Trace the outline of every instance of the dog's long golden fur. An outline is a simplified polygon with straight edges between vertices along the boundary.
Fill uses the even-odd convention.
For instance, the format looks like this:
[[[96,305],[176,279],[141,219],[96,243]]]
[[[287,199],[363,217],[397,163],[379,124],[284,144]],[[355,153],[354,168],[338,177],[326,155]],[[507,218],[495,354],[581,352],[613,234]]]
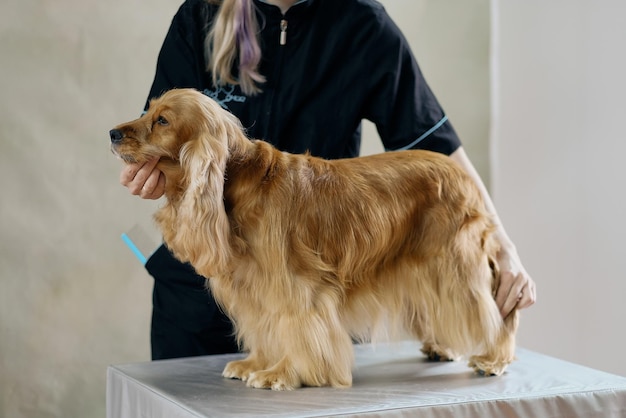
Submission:
[[[237,378],[256,388],[291,389],[302,385],[346,387],[352,384],[353,338],[367,340],[382,333],[406,332],[423,342],[423,352],[431,358],[454,359],[462,355],[470,357],[470,366],[482,373],[500,375],[513,359],[518,315],[515,311],[503,321],[492,296],[498,280],[492,222],[473,181],[448,157],[425,151],[393,152],[367,157],[329,161],[307,155],[295,155],[279,151],[264,141],[247,139],[238,119],[196,90],[172,90],[152,102],[145,116],[111,130],[112,150],[126,162],[139,162],[158,155],[160,168],[166,176],[166,204],[155,215],[167,245],[181,261],[189,261],[208,281],[214,296],[233,321],[240,344],[249,357],[227,364],[223,376]]]

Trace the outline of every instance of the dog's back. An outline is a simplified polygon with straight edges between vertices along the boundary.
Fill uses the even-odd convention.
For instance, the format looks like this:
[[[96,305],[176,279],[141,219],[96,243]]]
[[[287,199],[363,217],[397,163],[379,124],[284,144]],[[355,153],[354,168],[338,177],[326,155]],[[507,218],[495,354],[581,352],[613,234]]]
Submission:
[[[256,249],[250,245],[248,251],[268,252],[270,248],[284,248],[291,260],[314,255],[315,263],[295,263],[290,266],[294,273],[304,275],[327,271],[346,288],[359,282],[361,276],[371,276],[372,267],[380,271],[404,260],[420,263],[437,256],[464,229],[478,234],[475,242],[465,243],[465,247],[483,249],[493,255],[495,248],[485,244],[493,228],[474,182],[449,158],[429,151],[407,151],[381,154],[367,157],[329,161],[309,156],[296,155],[280,152],[264,142],[256,141],[254,155],[262,158],[236,159],[228,164],[224,195],[232,232],[250,244],[250,237],[264,231]]]

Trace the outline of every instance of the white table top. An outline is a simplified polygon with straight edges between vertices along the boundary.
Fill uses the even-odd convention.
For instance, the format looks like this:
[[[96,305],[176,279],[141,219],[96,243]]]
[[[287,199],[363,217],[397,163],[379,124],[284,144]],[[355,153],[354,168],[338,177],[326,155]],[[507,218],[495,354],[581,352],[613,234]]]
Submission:
[[[393,344],[365,345],[355,346],[356,362],[353,374],[353,385],[350,389],[306,388],[284,392],[247,388],[244,382],[220,377],[226,362],[243,356],[239,354],[200,357],[110,366],[107,378],[107,418],[165,417],[246,417],[409,416],[432,417],[569,417],[626,417],[626,378],[602,372],[522,349],[517,350],[518,358],[501,377],[484,377],[476,375],[464,362],[429,363],[420,352],[418,343],[403,342]]]

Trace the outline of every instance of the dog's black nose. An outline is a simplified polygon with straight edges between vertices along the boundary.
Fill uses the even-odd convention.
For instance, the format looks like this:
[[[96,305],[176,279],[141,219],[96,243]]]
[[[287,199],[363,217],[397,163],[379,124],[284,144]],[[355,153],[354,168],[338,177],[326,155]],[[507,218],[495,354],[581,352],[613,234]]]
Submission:
[[[110,133],[110,138],[112,143],[118,143],[122,140],[123,136],[123,134],[120,130],[114,129],[112,130],[110,130],[109,135]]]

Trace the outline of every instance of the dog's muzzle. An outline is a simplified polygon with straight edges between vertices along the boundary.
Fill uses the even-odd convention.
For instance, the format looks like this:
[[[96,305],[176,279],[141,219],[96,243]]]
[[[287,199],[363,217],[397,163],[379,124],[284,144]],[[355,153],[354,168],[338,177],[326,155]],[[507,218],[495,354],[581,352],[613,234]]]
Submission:
[[[134,157],[125,154],[121,154],[118,149],[122,143],[125,136],[122,130],[114,129],[109,132],[111,144],[111,149],[112,153],[127,163],[135,163],[136,161]]]
[[[112,145],[113,144],[117,144],[121,142],[124,136],[124,135],[121,130],[115,129],[113,129],[109,132]]]

